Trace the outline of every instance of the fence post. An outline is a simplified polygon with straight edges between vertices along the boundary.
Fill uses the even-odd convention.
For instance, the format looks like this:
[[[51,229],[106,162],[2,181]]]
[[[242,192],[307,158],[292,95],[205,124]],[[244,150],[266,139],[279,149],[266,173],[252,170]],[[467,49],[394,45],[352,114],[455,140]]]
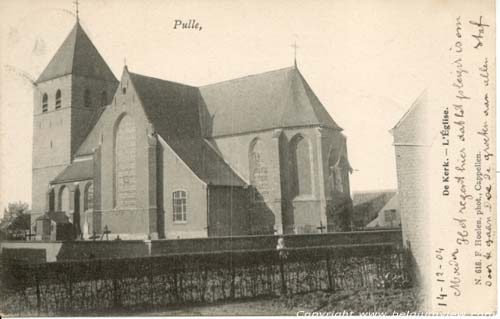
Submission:
[[[118,290],[119,290],[118,286],[118,282],[116,278],[112,278],[114,279],[112,280],[113,286],[113,306],[115,307],[119,307],[119,301]],[[112,276],[114,277],[114,275]]]
[[[174,295],[176,299],[176,302],[180,302],[180,298],[179,293],[178,286],[177,269],[175,269],[173,270],[174,288]]]
[[[235,299],[235,273],[234,264],[232,259],[231,257],[230,265],[229,263],[231,277],[231,281],[230,296],[231,299]]]
[[[73,270],[70,264],[69,275],[68,274],[69,278],[69,309],[71,312],[72,308],[73,300],[72,283],[72,272]]]
[[[39,267],[37,267],[36,270],[35,274],[36,288],[37,306],[37,313],[39,317],[41,313],[41,298],[40,293],[39,274]]]
[[[153,271],[153,267],[154,267],[153,263],[149,263],[148,267],[150,268],[148,279],[149,279],[149,294],[151,306],[155,305],[154,304],[154,288]]]
[[[281,285],[282,295],[284,295],[284,297],[287,293],[286,279],[285,275],[284,262],[282,258],[279,259],[279,264],[281,280]]]
[[[331,291],[335,290],[334,289],[333,280],[331,272],[330,258],[330,254],[328,250],[326,252],[326,262],[328,281],[328,289]]]

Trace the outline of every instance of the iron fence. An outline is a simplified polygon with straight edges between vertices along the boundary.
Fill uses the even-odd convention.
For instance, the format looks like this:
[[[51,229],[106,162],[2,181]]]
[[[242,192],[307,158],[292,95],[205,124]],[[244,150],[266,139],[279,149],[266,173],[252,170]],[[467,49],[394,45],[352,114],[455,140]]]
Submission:
[[[3,264],[1,307],[3,313],[25,315],[90,314],[157,307],[164,307],[266,296],[277,296],[321,290],[338,290],[364,288],[373,288],[390,285],[409,285],[409,277],[406,265],[406,252],[394,246],[367,244],[346,248],[305,248],[289,249],[278,252],[274,250],[182,254],[178,255],[47,263],[25,265]]]

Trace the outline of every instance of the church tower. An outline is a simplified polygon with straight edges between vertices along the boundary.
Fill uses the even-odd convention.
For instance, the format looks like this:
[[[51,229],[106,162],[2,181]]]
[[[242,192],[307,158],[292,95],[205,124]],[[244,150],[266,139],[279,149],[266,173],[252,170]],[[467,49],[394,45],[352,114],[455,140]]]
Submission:
[[[105,106],[109,104],[118,85],[118,81],[85,32],[77,19],[76,24],[56,53],[35,83],[36,87],[34,91],[34,112],[32,170],[32,222],[45,211],[59,209],[53,206],[54,200],[48,199],[57,194],[50,194],[49,183],[73,160],[73,156],[89,131],[96,122]]]

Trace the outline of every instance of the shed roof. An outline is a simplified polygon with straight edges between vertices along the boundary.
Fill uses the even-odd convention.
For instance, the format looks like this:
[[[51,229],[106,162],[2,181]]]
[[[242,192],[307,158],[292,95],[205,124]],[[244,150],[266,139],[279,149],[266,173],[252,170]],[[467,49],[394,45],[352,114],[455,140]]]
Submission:
[[[73,181],[78,181],[92,179],[94,174],[94,162],[92,158],[82,160],[74,161],[63,170],[52,182],[54,184]]]

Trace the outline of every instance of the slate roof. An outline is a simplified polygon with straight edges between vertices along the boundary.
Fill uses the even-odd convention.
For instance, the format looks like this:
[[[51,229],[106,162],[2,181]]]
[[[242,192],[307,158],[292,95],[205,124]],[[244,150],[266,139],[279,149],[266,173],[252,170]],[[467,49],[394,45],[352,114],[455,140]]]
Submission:
[[[396,190],[385,190],[381,191],[374,191],[358,192],[354,192],[352,196],[353,206],[353,221],[356,226],[364,227],[371,221],[376,218],[378,213],[396,193]]]
[[[97,50],[83,29],[78,21],[77,22],[65,40],[44,70],[36,81],[37,83],[56,78],[61,76],[70,74],[102,79],[110,81],[117,81],[114,75]]]
[[[54,184],[73,181],[78,181],[92,179],[94,171],[94,162],[92,158],[87,159],[79,161],[74,161],[63,170],[52,182]]]
[[[397,193],[395,193],[390,199],[379,211],[377,216],[365,226],[370,228],[375,227],[380,227],[380,226],[384,227],[391,226],[386,224],[385,220],[385,216],[383,216],[383,213],[388,210],[394,210],[399,211],[399,197]]]
[[[365,204],[381,198],[383,198],[384,204],[391,198],[396,194],[396,190],[382,190],[378,191],[363,191],[353,192],[352,201],[353,199],[353,206],[356,206]]]
[[[217,185],[246,186],[246,182],[237,174],[209,144],[206,139],[219,136],[239,134],[277,128],[309,126],[318,126],[341,130],[331,117],[311,89],[295,65],[287,68],[199,87],[195,87],[145,76],[129,72],[131,81],[138,95],[147,117],[153,125],[155,130],[196,175],[208,184]],[[70,74],[116,81],[115,77],[79,23],[78,21],[68,36],[40,76],[36,82],[43,82],[63,75]],[[93,160],[72,162],[52,183],[90,179],[93,175]],[[99,143],[98,128],[103,125],[105,108],[95,116],[99,119],[91,129],[76,153],[77,156],[92,153],[92,149]]]
[[[297,68],[295,66],[200,87],[202,119],[203,135],[212,137],[279,128],[316,125],[338,130],[342,130],[330,116],[324,107],[309,86]]]
[[[206,139],[213,137],[278,128],[305,126],[321,126],[341,130],[322,105],[296,67],[292,67],[210,85],[200,88],[128,72],[132,83],[138,95],[148,120],[153,124],[155,130],[200,179],[211,185],[222,185],[245,186],[246,182],[237,174],[209,144]],[[91,131],[78,150],[77,155],[90,154],[98,141],[98,136]],[[95,126],[103,125],[100,120]]]
[[[145,76],[129,72],[131,81],[144,108],[145,113],[155,130],[196,175],[205,182],[212,185],[245,186],[247,185],[217,153],[210,147],[201,134],[200,119],[198,106],[199,96],[199,90],[195,87]]]

